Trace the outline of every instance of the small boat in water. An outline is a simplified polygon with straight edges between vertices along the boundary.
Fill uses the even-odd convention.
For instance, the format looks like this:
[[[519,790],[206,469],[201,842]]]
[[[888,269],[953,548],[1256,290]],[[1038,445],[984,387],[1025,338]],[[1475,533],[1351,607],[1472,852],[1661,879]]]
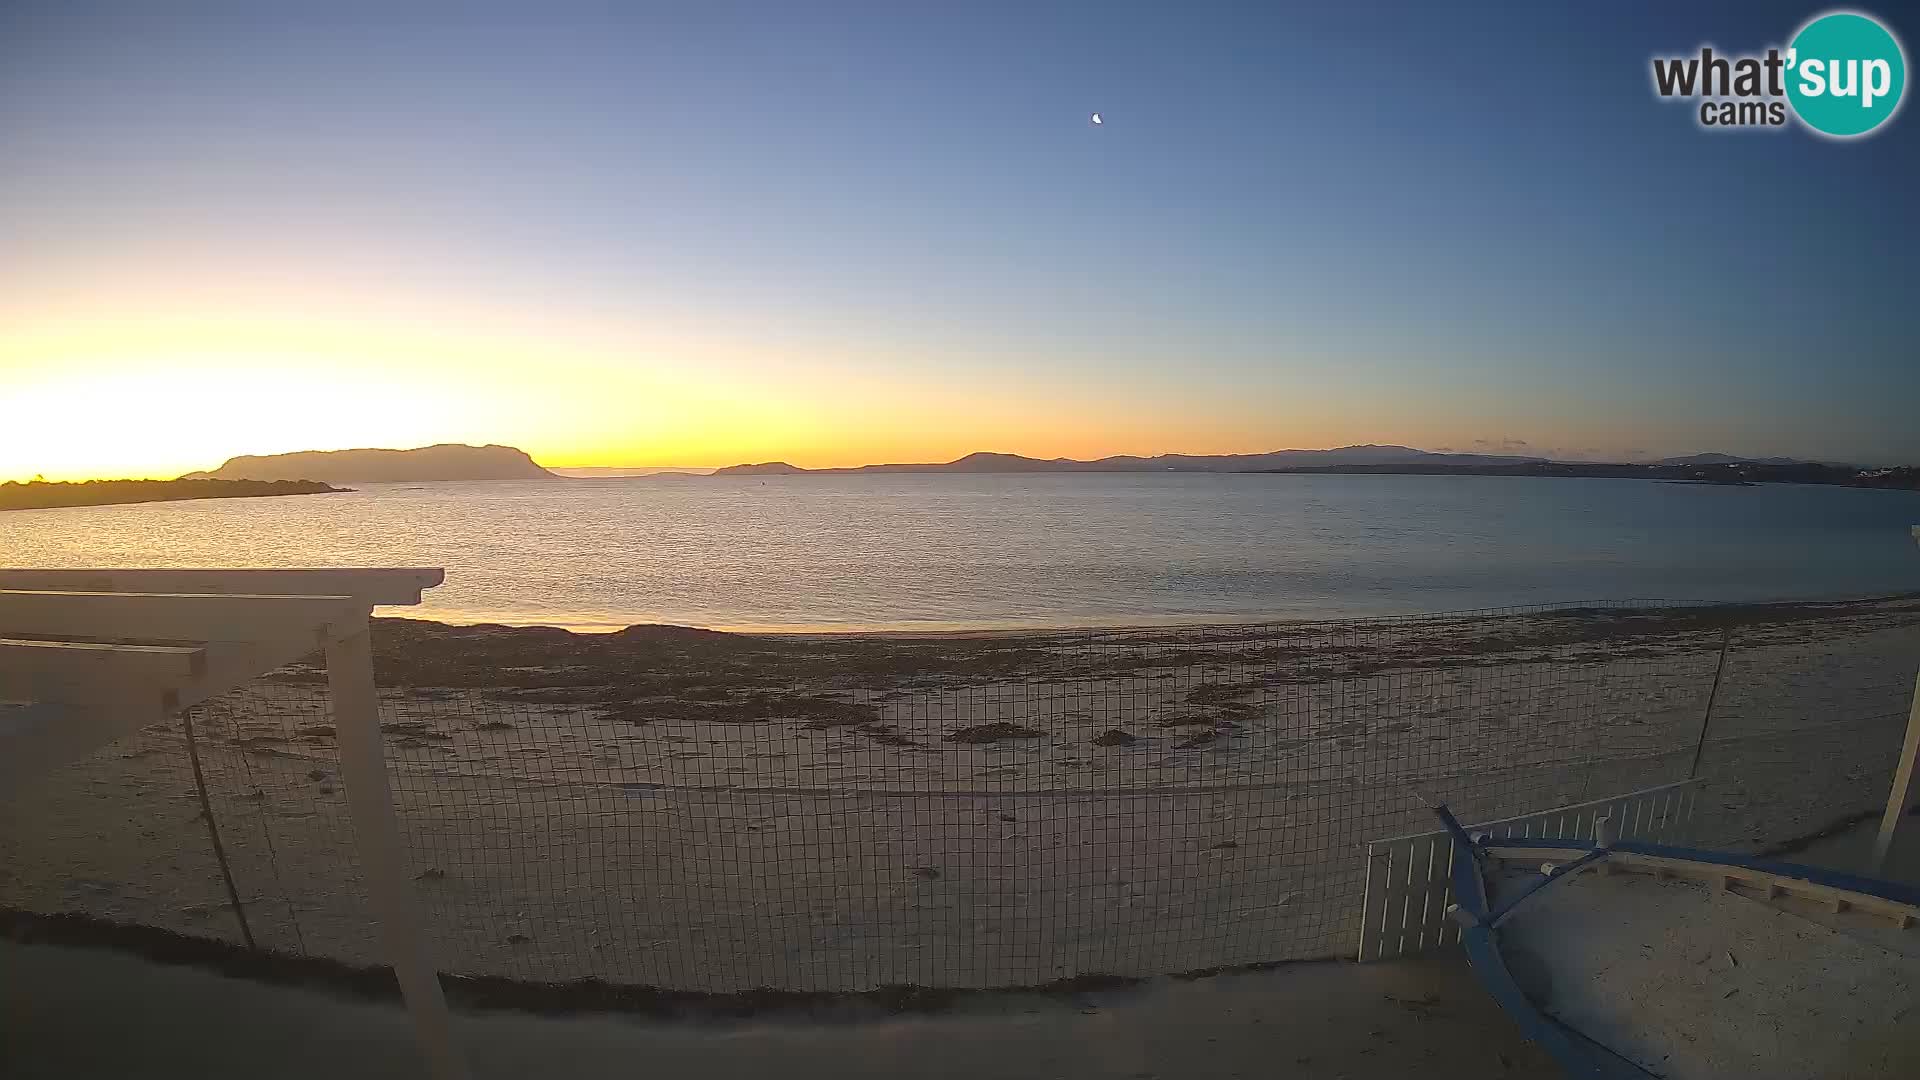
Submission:
[[[1470,837],[1444,806],[1435,809],[1461,855],[1452,863],[1453,916],[1476,977],[1531,1038],[1551,1054],[1570,1077],[1590,1078],[1920,1077],[1920,889],[1801,865],[1639,841],[1615,840],[1606,818],[1596,823],[1593,840]]]

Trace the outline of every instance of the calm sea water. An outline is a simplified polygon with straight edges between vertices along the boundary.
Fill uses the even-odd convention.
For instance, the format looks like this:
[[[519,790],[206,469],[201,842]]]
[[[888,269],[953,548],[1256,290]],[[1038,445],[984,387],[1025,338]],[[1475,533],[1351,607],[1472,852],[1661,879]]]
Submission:
[[[653,621],[730,628],[919,628],[1092,625],[1420,612],[1516,604],[1635,598],[1738,600],[1857,597],[1920,590],[1920,553],[1907,529],[1920,520],[1920,493],[1786,486],[1722,488],[1622,480],[1461,477],[1135,474],[1007,476],[922,475],[766,478],[675,477],[371,486],[353,494],[0,513],[0,566],[445,566],[449,579],[414,613],[443,620],[556,624],[593,630]]]

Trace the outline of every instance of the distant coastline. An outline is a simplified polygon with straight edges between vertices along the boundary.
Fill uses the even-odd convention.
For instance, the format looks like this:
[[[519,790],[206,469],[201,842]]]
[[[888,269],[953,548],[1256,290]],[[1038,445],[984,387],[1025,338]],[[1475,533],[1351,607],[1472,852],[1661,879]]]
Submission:
[[[1531,457],[1427,452],[1406,446],[1366,444],[1323,450],[1282,450],[1263,453],[1216,455],[1165,454],[1152,456],[1116,455],[1087,461],[1067,458],[1038,459],[1010,453],[976,452],[945,463],[873,464],[854,467],[807,469],[782,461],[736,465],[716,470],[714,475],[817,475],[914,472],[980,473],[1101,472],[1255,472],[1305,466],[1418,463],[1470,466],[1484,464],[1544,462],[1543,458]]]
[[[639,477],[657,477],[684,478],[711,475],[715,470],[711,467],[663,467],[641,466],[626,467],[584,466],[571,467],[551,466],[547,470],[563,478],[576,479],[621,479]]]
[[[945,462],[871,464],[845,467],[807,468],[780,461],[739,464],[711,470],[680,467],[575,467],[549,470],[517,447],[443,444],[412,449],[363,449],[233,457],[216,470],[184,474],[180,482],[308,482],[320,485],[545,479],[606,479],[644,477],[686,480],[698,477],[760,477],[900,474],[1195,473],[1457,475],[1575,478],[1623,478],[1730,487],[1786,483],[1920,491],[1920,467],[1880,468],[1778,457],[1744,458],[1718,453],[1703,453],[1644,462],[1558,461],[1542,457],[1425,451],[1401,445],[1362,444],[1321,450],[1288,449],[1254,454],[1113,456],[1089,460],[1063,458],[1043,459],[1008,453],[976,452]],[[97,505],[97,498],[76,493],[58,497],[45,492],[42,497],[74,500],[43,505]],[[222,496],[189,495],[107,499],[114,502]]]
[[[1039,459],[1004,453],[973,453],[946,463],[884,464],[810,470],[780,461],[737,465],[714,471],[716,476],[780,476],[921,473],[995,474],[1188,472],[1192,473],[1455,475],[1538,477],[1632,478],[1728,487],[1781,483],[1920,490],[1920,467],[1864,468],[1854,465],[1780,458],[1746,459],[1720,454],[1701,454],[1642,463],[1562,462],[1537,457],[1435,453],[1402,446],[1369,444],[1325,450],[1288,450],[1246,455],[1202,455],[1116,456],[1087,461],[1063,458]]]
[[[1697,465],[1687,464],[1635,464],[1535,462],[1470,466],[1409,463],[1392,465],[1345,465],[1259,470],[1264,473],[1327,474],[1462,475],[1570,478],[1627,478],[1720,487],[1750,487],[1762,484],[1801,484],[1920,491],[1920,468],[1909,467],[1867,470],[1815,463],[1769,464],[1754,462]]]
[[[131,504],[206,499],[267,497],[348,492],[321,482],[301,480],[271,481],[231,481],[207,479],[178,479],[174,480],[100,480],[75,483],[37,481],[28,483],[8,482],[0,485],[0,511]]]

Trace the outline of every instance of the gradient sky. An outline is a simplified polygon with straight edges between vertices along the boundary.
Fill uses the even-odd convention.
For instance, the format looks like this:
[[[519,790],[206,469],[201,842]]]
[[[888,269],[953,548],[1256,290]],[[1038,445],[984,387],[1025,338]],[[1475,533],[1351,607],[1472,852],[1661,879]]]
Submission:
[[[1709,133],[1649,91],[1649,56],[1781,45],[1820,5],[1362,5],[1305,14],[1252,5],[536,5],[30,4],[0,2],[0,478],[175,474],[242,453],[449,441],[514,443],[553,465],[714,465],[777,458],[814,466],[948,458],[977,448],[1050,455],[1251,451],[1372,441],[1606,457],[1710,451],[1920,462],[1920,344],[1912,263],[1920,233],[1920,151],[1910,106],[1876,137],[1842,144],[1791,131]]]

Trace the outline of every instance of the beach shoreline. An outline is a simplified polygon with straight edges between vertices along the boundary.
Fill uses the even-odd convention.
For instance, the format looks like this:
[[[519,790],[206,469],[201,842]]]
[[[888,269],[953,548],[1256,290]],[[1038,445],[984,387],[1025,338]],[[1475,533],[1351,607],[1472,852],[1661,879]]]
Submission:
[[[715,632],[739,636],[837,639],[859,637],[927,640],[1175,630],[1247,630],[1265,627],[1300,627],[1339,624],[1377,624],[1412,620],[1459,619],[1598,610],[1677,610],[1711,608],[1757,618],[1775,610],[1836,610],[1920,602],[1920,591],[1854,597],[1796,597],[1737,602],[1649,597],[1611,600],[1574,600],[1454,609],[1414,610],[1393,613],[1244,616],[1173,616],[1106,621],[1028,623],[1016,622],[929,621],[924,627],[884,623],[860,624],[824,623],[729,623],[712,625],[655,621],[603,621],[537,617],[502,619],[496,614],[450,612],[429,617],[416,614],[419,608],[395,607],[375,609],[375,618],[429,624],[451,629],[556,630],[583,636],[599,636],[654,627]]]

